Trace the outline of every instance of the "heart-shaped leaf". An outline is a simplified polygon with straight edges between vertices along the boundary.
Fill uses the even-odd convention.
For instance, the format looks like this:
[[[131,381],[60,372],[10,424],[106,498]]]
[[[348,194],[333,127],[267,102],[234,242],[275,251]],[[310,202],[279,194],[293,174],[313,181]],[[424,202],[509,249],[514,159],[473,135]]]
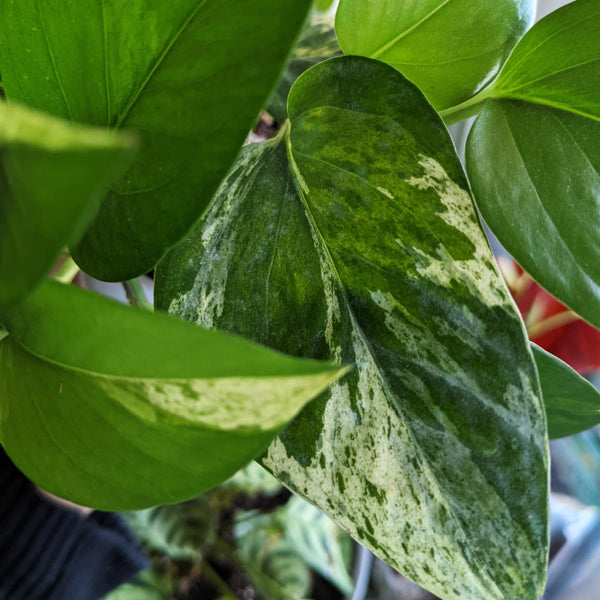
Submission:
[[[106,509],[133,509],[185,500],[221,482],[263,450],[278,431],[313,397],[346,370],[326,364],[289,358],[232,336],[196,328],[173,317],[130,308],[78,288],[49,281],[9,313],[6,323],[11,334],[0,342],[0,441],[17,466],[32,480],[50,492],[83,505]]]
[[[385,0],[341,0],[336,17],[336,29],[341,47],[346,54],[356,54],[379,59],[393,66],[421,88],[433,105],[439,110],[459,104],[477,92],[493,79],[509,52],[531,24],[534,17],[537,2],[533,0],[495,0],[489,3],[478,0],[407,0],[392,2]]]
[[[217,528],[219,524],[218,505],[212,501],[209,494],[203,494],[191,500],[173,505],[164,505],[138,511],[129,511],[122,514],[138,538],[155,550],[174,560],[189,561],[201,559],[205,548],[214,542]]]
[[[515,49],[489,94],[493,99],[487,101],[470,134],[467,146],[467,168],[479,207],[484,218],[501,242],[531,276],[552,294],[596,327],[600,327],[600,214],[598,208],[600,185],[600,8],[596,0],[578,0],[554,12],[534,26]]]
[[[95,214],[100,200],[111,182],[125,170],[133,154],[134,143],[131,136],[87,127],[77,127],[61,120],[12,104],[0,102],[0,313],[25,295],[47,274],[62,248],[78,240]]]
[[[111,190],[83,241],[73,248],[73,255],[82,268],[95,277],[108,280],[127,280],[151,269],[167,247],[176,242],[200,215],[226,173],[271,90],[311,4],[310,0],[138,0],[118,1],[90,0],[24,0],[0,3],[0,72],[7,97],[81,123],[138,130],[144,143],[132,167]]]
[[[355,362],[355,370],[306,409],[269,448],[262,461],[283,483],[318,506],[352,535],[406,575],[448,600],[536,599],[544,583],[547,545],[547,450],[545,422],[536,373],[521,325],[480,226],[460,163],[441,120],[416,87],[388,65],[365,58],[347,57],[326,61],[306,72],[293,87],[287,107],[291,122],[278,140],[248,147],[191,235],[167,256],[157,270],[157,304],[198,324],[229,330],[296,355]]]

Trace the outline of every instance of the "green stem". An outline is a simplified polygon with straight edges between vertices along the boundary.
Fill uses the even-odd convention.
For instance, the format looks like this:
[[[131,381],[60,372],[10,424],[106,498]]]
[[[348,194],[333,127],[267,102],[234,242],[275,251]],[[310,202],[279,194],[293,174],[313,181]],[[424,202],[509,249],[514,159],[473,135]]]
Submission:
[[[231,559],[236,562],[240,562],[236,548],[223,541],[223,540],[219,538],[215,540],[213,545],[214,549],[230,558]]]
[[[134,306],[148,310],[153,311],[153,307],[147,298],[139,278],[123,282],[123,286],[125,290],[129,303]]]
[[[223,580],[212,566],[207,561],[203,561],[202,570],[206,578],[215,588],[223,597],[233,599],[231,600],[236,600],[236,599],[232,591],[229,587]]]
[[[80,270],[78,266],[70,256],[67,257],[54,277],[55,280],[65,284],[70,284],[74,279]]]
[[[439,113],[447,126],[451,125],[467,119],[479,113],[481,110],[486,100],[491,97],[491,92],[490,88],[487,88],[463,103],[453,107],[444,110]]]

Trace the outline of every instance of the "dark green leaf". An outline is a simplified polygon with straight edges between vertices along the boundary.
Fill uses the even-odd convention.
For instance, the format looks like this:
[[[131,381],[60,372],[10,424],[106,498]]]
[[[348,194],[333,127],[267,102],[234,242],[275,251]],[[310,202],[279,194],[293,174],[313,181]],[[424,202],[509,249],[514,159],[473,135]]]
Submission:
[[[478,0],[406,0],[391,3],[387,0],[341,0],[336,17],[336,28],[340,44],[346,54],[356,54],[379,59],[393,66],[421,88],[430,101],[438,110],[456,105],[467,99],[491,81],[514,45],[532,23],[537,5],[536,0],[495,0],[489,3]]]
[[[48,272],[63,247],[78,240],[95,214],[99,202],[112,180],[125,170],[133,153],[133,141],[131,136],[84,127],[76,127],[64,121],[11,104],[0,101],[0,312],[17,301],[34,287]]]
[[[283,121],[287,118],[287,100],[290,89],[298,77],[309,68],[325,60],[342,54],[334,29],[334,16],[314,12],[308,26],[303,32],[293,51],[280,83],[270,100],[267,110],[276,120]]]
[[[593,385],[584,379],[565,363],[536,345],[532,344],[533,351],[541,383],[548,424],[549,436],[553,439],[575,434],[588,429],[600,423],[600,394]]]
[[[495,99],[488,100],[470,135],[467,146],[467,167],[478,205],[484,218],[505,247],[532,276],[551,293],[595,326],[600,327],[600,212],[597,207],[600,190],[600,84],[600,8],[596,0],[578,0],[553,13],[535,25],[516,48],[489,94]]]
[[[7,97],[82,123],[139,130],[144,144],[131,169],[109,192],[92,226],[81,243],[73,248],[73,255],[84,270],[101,279],[124,281],[151,269],[165,250],[185,233],[206,206],[220,180],[225,175],[272,88],[311,3],[310,0],[129,0],[125,2],[94,0],[23,0],[0,2],[0,69]]]
[[[339,367],[285,357],[230,335],[195,328],[172,317],[130,308],[75,287],[48,281],[9,314],[6,323],[11,334],[0,342],[0,441],[17,466],[38,485],[59,496],[90,507],[125,510],[178,502],[196,495],[222,481],[262,451],[277,432],[301,407],[343,372]]]
[[[350,575],[353,545],[351,538],[331,521],[327,516],[313,506],[297,496],[292,496],[285,505],[268,514],[259,514],[251,512],[239,514],[234,530],[243,562],[251,567],[254,573],[262,571],[289,591],[293,591],[296,597],[306,595],[311,587],[306,587],[307,578],[311,568],[332,583],[344,594],[352,594],[353,584]],[[262,582],[260,576],[256,582],[260,588]]]
[[[421,93],[394,69],[366,58],[348,57],[327,61],[306,72],[293,87],[288,105],[291,123],[280,139],[247,147],[192,235],[169,254],[157,271],[157,305],[201,325],[232,331],[292,354],[354,362],[357,368],[304,411],[270,447],[262,462],[284,483],[319,507],[344,529],[389,563],[447,600],[537,599],[545,577],[547,538],[547,451],[545,421],[537,376],[520,321],[499,274],[475,212],[466,181],[446,129]]]

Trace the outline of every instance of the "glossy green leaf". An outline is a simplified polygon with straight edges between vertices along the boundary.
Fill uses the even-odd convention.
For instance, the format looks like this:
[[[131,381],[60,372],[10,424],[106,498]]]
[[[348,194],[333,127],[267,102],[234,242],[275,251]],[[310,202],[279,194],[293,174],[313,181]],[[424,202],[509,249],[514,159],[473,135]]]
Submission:
[[[29,292],[48,272],[64,246],[78,240],[95,214],[99,202],[112,180],[121,174],[129,164],[134,144],[131,136],[84,127],[77,127],[61,120],[12,104],[0,103],[0,313]]]
[[[289,358],[227,334],[199,329],[172,317],[131,308],[77,288],[48,281],[9,314],[6,325],[12,334],[0,341],[0,441],[16,465],[37,484],[52,493],[86,506],[107,509],[133,509],[176,502],[195,496],[225,479],[263,450],[280,428],[345,369],[320,363]]]
[[[600,44],[597,39],[600,23],[600,7],[596,0],[578,0],[553,12],[534,26],[516,47],[493,86],[493,96],[522,100],[526,102],[551,107],[600,121],[600,95],[598,85],[600,74]]]
[[[533,0],[495,0],[489,3],[478,0],[408,0],[392,2],[385,0],[341,0],[336,17],[336,29],[341,47],[346,54],[356,54],[378,59],[393,66],[421,88],[432,104],[439,110],[461,103],[488,84],[494,77],[510,51],[531,24],[534,17],[537,2]]]
[[[226,173],[271,90],[311,4],[310,0],[100,0],[7,0],[0,3],[0,70],[7,97],[82,123],[138,130],[144,143],[131,169],[112,187],[88,233],[72,252],[81,267],[97,278],[124,281],[151,269],[167,247],[182,237],[203,210]]]
[[[293,50],[279,86],[270,99],[267,110],[276,120],[283,121],[287,118],[287,100],[289,92],[296,79],[309,68],[325,60],[342,54],[337,39],[334,27],[334,15],[324,15],[314,11],[307,27],[302,33],[296,45]]]
[[[593,385],[582,377],[564,362],[533,343],[532,348],[541,383],[548,424],[549,437],[553,439],[575,434],[588,429],[600,423],[600,394]]]
[[[545,579],[547,539],[547,451],[545,421],[537,377],[519,317],[500,277],[479,223],[462,169],[442,122],[415,86],[386,64],[364,58],[346,57],[323,62],[305,73],[293,87],[288,105],[291,123],[280,139],[247,147],[194,231],[157,267],[157,305],[198,324],[231,331],[295,355],[354,362],[356,369],[309,407],[271,445],[261,462],[291,489],[313,502],[349,533],[403,573],[448,600],[536,599]]]
[[[470,135],[467,146],[467,167],[477,202],[484,218],[505,247],[543,287],[596,327],[600,327],[600,214],[598,207],[600,192],[600,84],[600,8],[595,0],[579,0],[556,11],[535,25],[514,51],[490,94],[494,99],[488,100]]]

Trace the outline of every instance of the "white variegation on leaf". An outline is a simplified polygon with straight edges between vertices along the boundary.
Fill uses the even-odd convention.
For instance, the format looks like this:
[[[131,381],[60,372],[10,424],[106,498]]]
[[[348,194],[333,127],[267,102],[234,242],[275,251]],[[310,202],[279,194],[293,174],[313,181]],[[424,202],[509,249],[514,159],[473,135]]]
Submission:
[[[203,330],[163,314],[130,308],[78,288],[48,281],[7,313],[5,322],[11,335],[0,341],[0,443],[17,466],[41,488],[79,504],[106,510],[123,510],[175,503],[196,496],[223,481],[254,457],[261,454],[279,431],[304,405],[345,372],[345,368],[287,357],[221,332]]]
[[[366,58],[349,57],[327,61],[299,78],[288,99],[289,126],[278,139],[246,149],[215,198],[210,209],[187,239],[164,259],[157,272],[157,304],[201,325],[232,331],[292,354],[354,363],[356,368],[306,408],[272,444],[260,461],[286,485],[316,505],[363,544],[412,579],[447,600],[536,599],[544,583],[547,545],[547,435],[538,379],[518,315],[500,277],[477,217],[462,170],[445,127],[419,91],[392,68]]]

